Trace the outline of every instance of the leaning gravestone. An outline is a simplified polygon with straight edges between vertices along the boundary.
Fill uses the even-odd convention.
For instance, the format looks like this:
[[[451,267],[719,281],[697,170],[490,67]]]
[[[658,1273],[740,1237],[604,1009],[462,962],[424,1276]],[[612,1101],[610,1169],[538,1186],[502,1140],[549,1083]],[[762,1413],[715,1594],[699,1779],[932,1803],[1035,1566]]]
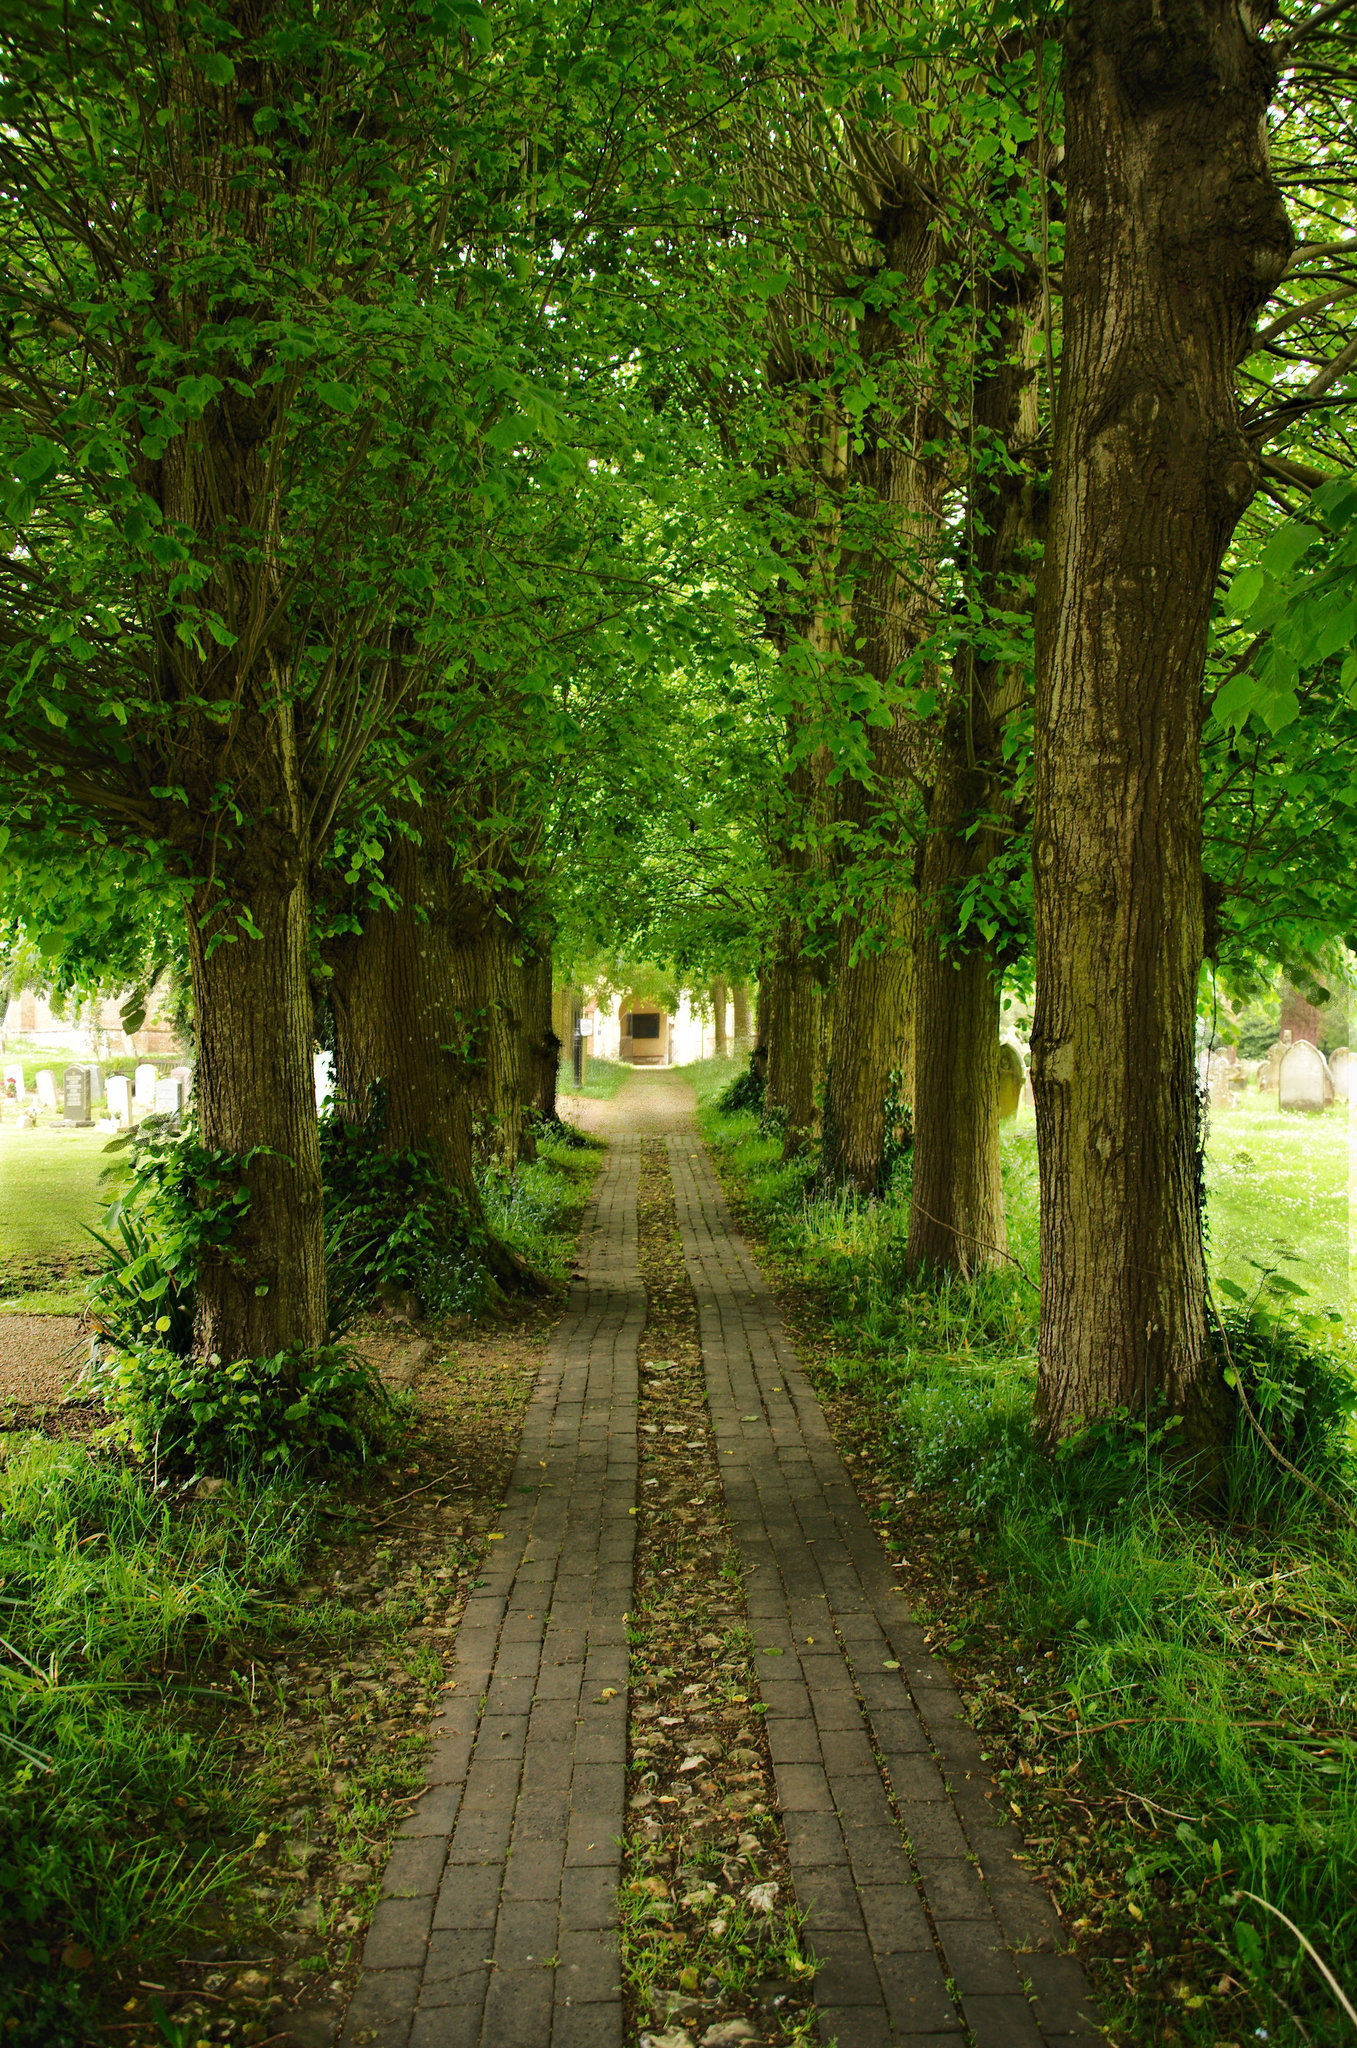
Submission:
[[[1335,1049],[1328,1057],[1328,1061],[1335,1094],[1340,1099],[1351,1100],[1351,1054],[1348,1047],[1343,1046]]]
[[[154,1065],[144,1062],[136,1067],[133,1078],[133,1091],[135,1103],[140,1107],[151,1108],[154,1104],[158,1072]]]
[[[54,1112],[57,1107],[57,1091],[54,1071],[49,1069],[37,1070],[35,1077],[35,1087],[39,1106]]]
[[[131,1124],[131,1086],[126,1076],[109,1076],[106,1086],[106,1096],[109,1115],[125,1127]]]
[[[1283,1111],[1318,1112],[1334,1100],[1334,1089],[1327,1063],[1318,1048],[1303,1039],[1287,1047],[1279,1068],[1279,1106]]]
[[[91,1126],[91,1085],[88,1067],[72,1065],[66,1068],[63,1075],[64,1121],[68,1126],[87,1127]]]
[[[155,1087],[154,1108],[157,1115],[181,1115],[184,1104],[184,1083],[176,1076],[172,1075],[158,1080]]]
[[[1009,1120],[1016,1115],[1026,1078],[1026,1071],[1020,1050],[1010,1040],[1002,1040],[999,1047],[998,1060],[998,1099],[1000,1120]]]

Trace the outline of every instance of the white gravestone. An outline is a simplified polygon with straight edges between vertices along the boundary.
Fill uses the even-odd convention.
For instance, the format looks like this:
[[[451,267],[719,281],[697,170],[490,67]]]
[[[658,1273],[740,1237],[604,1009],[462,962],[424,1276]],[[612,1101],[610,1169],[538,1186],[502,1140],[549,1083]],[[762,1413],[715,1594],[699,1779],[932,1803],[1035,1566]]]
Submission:
[[[135,1103],[140,1107],[151,1108],[154,1104],[158,1072],[154,1065],[143,1063],[136,1067],[133,1079],[133,1093]]]
[[[52,1111],[56,1110],[58,1101],[54,1071],[49,1069],[37,1070],[35,1077],[35,1087],[39,1106]]]
[[[91,1085],[88,1067],[72,1065],[64,1069],[63,1080],[64,1120],[68,1126],[88,1127],[91,1123]]]
[[[96,1101],[104,1096],[104,1077],[101,1067],[95,1063],[87,1063],[86,1070],[90,1076],[91,1100]]]
[[[1334,1089],[1327,1063],[1318,1048],[1303,1039],[1286,1048],[1279,1070],[1279,1106],[1284,1111],[1313,1113],[1320,1111],[1334,1100]]]
[[[332,1076],[333,1056],[329,1051],[320,1051],[314,1056],[313,1073],[316,1107],[318,1114],[333,1095],[333,1080]]]
[[[109,1076],[106,1086],[106,1097],[109,1116],[124,1126],[131,1125],[131,1086],[126,1076]]]
[[[1026,1078],[1026,1072],[1021,1053],[1010,1040],[1002,1040],[998,1052],[998,1103],[1000,1120],[1009,1120],[1016,1115]]]
[[[1328,1062],[1332,1081],[1336,1097],[1343,1100],[1351,1100],[1351,1055],[1349,1047],[1343,1046],[1335,1049],[1329,1056]]]
[[[193,1091],[193,1078],[192,1069],[185,1064],[171,1069],[170,1078],[178,1080],[182,1083],[184,1103],[187,1102]]]
[[[3,1088],[6,1098],[22,1102],[25,1095],[24,1071],[22,1065],[17,1063],[5,1065],[3,1072]]]
[[[184,1103],[184,1083],[177,1077],[172,1075],[158,1080],[155,1087],[154,1108],[157,1115],[181,1115]]]

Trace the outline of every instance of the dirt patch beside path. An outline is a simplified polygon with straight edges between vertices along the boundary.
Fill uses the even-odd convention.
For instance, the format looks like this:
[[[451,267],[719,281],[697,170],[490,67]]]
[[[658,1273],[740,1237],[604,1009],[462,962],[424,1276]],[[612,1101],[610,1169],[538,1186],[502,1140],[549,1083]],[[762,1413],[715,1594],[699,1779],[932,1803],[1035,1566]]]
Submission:
[[[0,1404],[12,1403],[26,1409],[57,1404],[82,1365],[87,1347],[80,1334],[80,1319],[73,1316],[6,1315],[0,1318]],[[0,1426],[10,1426],[1,1419]]]

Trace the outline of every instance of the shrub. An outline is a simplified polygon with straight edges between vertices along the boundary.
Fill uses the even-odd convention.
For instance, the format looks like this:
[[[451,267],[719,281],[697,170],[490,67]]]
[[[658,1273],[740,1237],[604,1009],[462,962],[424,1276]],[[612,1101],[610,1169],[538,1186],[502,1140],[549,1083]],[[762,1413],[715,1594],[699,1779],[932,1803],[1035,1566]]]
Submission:
[[[756,1067],[756,1055],[752,1055],[747,1069],[734,1077],[716,1098],[714,1107],[723,1114],[762,1113],[765,1096],[765,1077]]]
[[[399,1425],[399,1409],[371,1367],[354,1353],[336,1344],[312,1352],[286,1351],[273,1357],[226,1362],[188,1358],[148,1342],[101,1353],[93,1370],[104,1403],[115,1418],[111,1431],[162,1472],[210,1473],[285,1470],[294,1476],[360,1462],[389,1442]]]

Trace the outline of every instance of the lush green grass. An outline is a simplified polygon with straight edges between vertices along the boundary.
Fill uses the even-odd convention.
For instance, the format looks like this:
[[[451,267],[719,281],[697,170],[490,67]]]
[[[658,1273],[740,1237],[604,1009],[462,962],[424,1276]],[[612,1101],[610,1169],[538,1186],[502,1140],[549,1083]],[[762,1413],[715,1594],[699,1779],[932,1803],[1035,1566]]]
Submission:
[[[105,1152],[109,1135],[98,1131],[39,1126],[29,1131],[8,1120],[0,1125],[0,1287],[5,1291],[0,1310],[28,1313],[77,1313],[82,1304],[81,1276],[98,1258],[85,1226],[96,1226],[113,1193],[99,1178],[111,1162]]]
[[[1117,1787],[1145,1794],[1173,1816],[1125,1852],[1106,1922],[1137,1942],[1166,1892],[1198,1935],[1196,2004],[1176,2008],[1184,2039],[1215,2043],[1242,2023],[1212,2011],[1215,1973],[1244,1983],[1273,2042],[1347,2038],[1312,1967],[1273,1917],[1236,1893],[1254,1892],[1291,1916],[1347,1982],[1357,1973],[1357,1544],[1352,1527],[1295,1484],[1242,1423],[1231,1453],[1228,1505],[1216,1516],[1200,1512],[1140,1429],[1103,1431],[1053,1466],[1035,1448],[1030,1423],[1035,1374],[1036,1298],[1013,1265],[961,1282],[916,1283],[906,1274],[907,1166],[887,1198],[873,1205],[816,1193],[809,1163],[784,1166],[752,1116],[724,1117],[711,1105],[725,1078],[711,1061],[692,1071],[707,1128],[785,1269],[817,1291],[832,1324],[831,1374],[867,1416],[889,1517],[922,1492],[991,1588],[982,1605],[991,1625],[1042,1646],[1059,1689],[1057,1755],[1078,1756]],[[1216,1119],[1211,1136],[1212,1256],[1220,1275],[1258,1287],[1281,1242],[1301,1258],[1282,1269],[1331,1302],[1346,1281],[1346,1204],[1334,1183],[1346,1133],[1337,1118],[1299,1120],[1253,1103]],[[1355,1503],[1341,1430],[1324,1426],[1320,1410],[1357,1393],[1351,1343],[1326,1317],[1310,1316],[1298,1338],[1269,1322],[1249,1336],[1235,1309],[1235,1347],[1251,1356],[1257,1400],[1273,1382],[1298,1403],[1286,1443],[1349,1512]],[[1037,1274],[1036,1160],[1031,1126],[1005,1132],[1003,1160],[1010,1243],[1027,1274]],[[1071,1880],[1073,1914],[1102,1913]]]
[[[606,1060],[585,1054],[585,1077],[583,1086],[577,1090],[574,1083],[573,1069],[568,1061],[561,1064],[558,1088],[560,1095],[571,1097],[583,1096],[591,1099],[606,1100],[615,1096],[635,1070],[630,1064],[615,1060]]]
[[[1210,1110],[1207,1150],[1208,1219],[1211,1261],[1215,1273],[1252,1288],[1258,1281],[1255,1262],[1279,1264],[1321,1304],[1352,1310],[1353,1241],[1351,1236],[1349,1104],[1339,1103],[1312,1117],[1280,1112],[1271,1098],[1255,1093],[1242,1097],[1238,1108]]]
[[[314,1521],[309,1498],[279,1484],[240,1494],[228,1488],[201,1505],[171,1504],[131,1470],[76,1445],[29,1438],[10,1440],[0,1451],[0,1580],[5,1608],[0,1655],[0,2022],[11,2023],[6,2037],[34,2045],[87,2038],[74,2015],[79,1977],[50,1963],[63,1948],[84,1952],[98,1983],[118,1955],[160,1951],[235,1874],[218,1838],[240,1839],[250,1824],[249,1808],[232,1780],[232,1753],[211,1738],[211,1703],[198,1679],[201,1667],[248,1622],[255,1633],[269,1625],[260,1595],[285,1591],[297,1579]]]
[[[479,1182],[487,1223],[492,1233],[517,1253],[534,1271],[561,1279],[568,1272],[578,1227],[578,1216],[602,1157],[599,1148],[539,1138],[537,1162],[520,1165],[512,1179],[492,1171]]]

